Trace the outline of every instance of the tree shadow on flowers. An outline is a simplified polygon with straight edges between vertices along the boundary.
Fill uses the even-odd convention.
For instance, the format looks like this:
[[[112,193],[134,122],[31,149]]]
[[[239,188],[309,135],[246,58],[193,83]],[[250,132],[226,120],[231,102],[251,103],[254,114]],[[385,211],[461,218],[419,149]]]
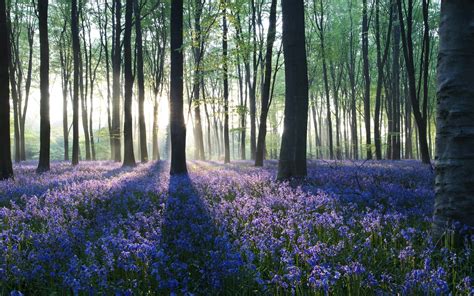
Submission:
[[[170,176],[168,194],[163,216],[162,233],[162,249],[164,253],[159,274],[161,281],[160,288],[166,291],[186,294],[188,292],[200,294],[227,294],[231,291],[237,291],[242,281],[244,265],[239,253],[234,250],[224,230],[219,228],[214,222],[211,214],[204,200],[198,193],[188,175]]]

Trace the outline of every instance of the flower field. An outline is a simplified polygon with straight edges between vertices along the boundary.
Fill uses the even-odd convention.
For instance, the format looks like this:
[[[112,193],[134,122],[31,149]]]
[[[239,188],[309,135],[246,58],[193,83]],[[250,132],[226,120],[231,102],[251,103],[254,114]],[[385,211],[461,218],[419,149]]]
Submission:
[[[167,162],[150,163],[126,170],[111,162],[84,162],[74,169],[67,163],[55,162],[50,172],[37,176],[33,162],[16,166],[16,179],[0,183],[0,295],[62,294],[108,294],[123,295],[190,294],[207,295],[211,294],[382,295],[474,295],[474,258],[471,247],[474,238],[462,249],[453,249],[448,240],[437,249],[429,233],[434,197],[434,172],[415,161],[387,162],[310,162],[307,180],[291,183],[279,183],[275,180],[277,162],[268,162],[265,169],[251,167],[250,162],[236,162],[228,167],[216,162],[189,162],[189,176],[169,176]]]

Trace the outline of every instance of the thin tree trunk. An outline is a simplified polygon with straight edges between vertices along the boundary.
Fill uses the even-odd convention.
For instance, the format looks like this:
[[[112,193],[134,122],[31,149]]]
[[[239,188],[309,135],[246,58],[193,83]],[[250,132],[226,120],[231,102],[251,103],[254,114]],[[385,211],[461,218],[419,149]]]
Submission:
[[[376,95],[374,121],[374,138],[376,158],[378,160],[382,160],[381,133],[381,128],[380,117],[382,88],[384,77],[383,71],[388,55],[392,25],[392,16],[389,20],[389,24],[386,41],[383,53],[382,52],[380,37],[380,17],[379,0],[376,0],[375,5],[376,14],[375,19],[376,40],[377,62],[377,71],[378,69]]]
[[[406,71],[408,79],[409,95],[411,102],[413,113],[418,129],[418,141],[422,162],[426,164],[430,164],[430,159],[427,140],[427,133],[426,129],[427,125],[426,120],[426,98],[422,103],[422,109],[420,109],[420,99],[417,93],[415,72],[413,42],[412,38],[413,20],[413,0],[408,0],[406,25],[403,17],[402,0],[397,0],[399,16],[402,44],[405,61]],[[426,47],[429,42],[429,36],[425,27],[425,32],[422,59],[424,54],[429,54],[429,49],[427,52]],[[428,63],[424,63],[422,67],[428,67]]]
[[[394,24],[393,31],[393,40],[392,67],[392,79],[391,77],[392,84],[391,88],[392,90],[391,94],[393,107],[392,108],[392,127],[393,125],[392,131],[393,133],[390,138],[391,140],[391,154],[390,158],[394,160],[400,160],[400,138],[401,140],[400,131],[401,131],[400,126],[400,69],[400,27],[397,15],[398,15],[398,7],[395,0],[393,0],[392,8],[393,10],[393,16],[392,16]]]
[[[68,112],[68,94],[69,74],[67,53],[65,53],[67,47],[64,46],[66,42],[64,41],[67,24],[66,20],[63,24],[63,29],[61,33],[60,42],[60,46],[59,53],[60,51],[60,56],[62,83],[63,108],[63,128],[64,150],[64,160],[69,162],[69,135]]]
[[[159,144],[158,139],[158,130],[159,132],[158,123],[158,108],[159,106],[157,97],[158,95],[156,92],[154,95],[153,115],[153,119],[152,140],[152,147],[153,159],[156,160],[160,160]]]
[[[223,79],[224,89],[224,163],[230,163],[230,158],[229,135],[229,96],[228,73],[228,63],[227,59],[228,59],[227,55],[228,47],[227,35],[228,31],[227,25],[226,6],[226,0],[222,0],[223,10],[223,38],[222,43],[223,65],[223,71],[224,75]]]
[[[357,160],[359,157],[358,150],[358,133],[357,126],[358,128],[357,119],[357,113],[356,90],[356,83],[355,79],[356,73],[356,68],[355,64],[356,62],[356,58],[353,33],[354,29],[352,13],[352,0],[350,0],[349,6],[350,26],[350,32],[349,47],[350,45],[349,54],[349,64],[348,68],[349,72],[350,89],[351,105],[351,134],[353,155],[353,159]]]
[[[132,107],[133,85],[132,54],[131,38],[132,30],[133,4],[134,0],[127,0],[126,4],[125,21],[124,38],[123,42],[124,46],[124,76],[125,82],[124,105],[124,154],[123,167],[136,166],[133,145],[133,128]]]
[[[248,76],[249,90],[250,128],[250,147],[251,159],[255,161],[256,147],[256,87],[258,66],[257,55],[257,48],[256,17],[256,13],[255,0],[251,0],[252,15],[251,19],[252,33],[252,40],[253,46],[252,59],[253,61],[252,80],[250,83],[250,68],[248,71],[246,70]],[[246,64],[246,69],[251,67],[247,64]]]
[[[89,57],[90,53],[88,51],[86,39],[85,26],[85,17],[83,11],[83,3],[79,2],[81,4],[79,10],[81,18],[82,37],[84,52],[84,58],[81,57],[80,62],[81,75],[80,76],[80,86],[81,108],[82,124],[84,136],[85,148],[86,156],[86,160],[91,160],[91,149],[89,128],[88,115],[88,106],[87,102],[88,98],[89,74]]]
[[[48,0],[38,0],[39,31],[40,43],[40,91],[41,95],[40,104],[40,153],[37,173],[42,173],[50,170],[50,129],[49,102],[49,52],[48,29]]]
[[[135,27],[136,35],[135,45],[136,49],[136,64],[138,91],[139,113],[139,124],[140,146],[140,150],[141,162],[148,162],[148,157],[146,131],[144,110],[145,90],[144,81],[143,58],[143,46],[141,20],[141,16],[139,4],[139,0],[134,0]]]
[[[368,21],[367,0],[363,0],[362,21],[362,55],[363,61],[364,83],[364,115],[366,138],[366,154],[367,159],[372,159],[371,128],[370,115],[371,111],[370,106],[370,82],[371,84],[369,65],[368,39],[369,22]]]
[[[263,83],[262,87],[261,106],[259,129],[255,161],[255,166],[259,167],[263,166],[264,154],[264,150],[267,128],[267,119],[268,113],[270,106],[270,92],[272,73],[272,65],[273,45],[275,40],[276,34],[276,10],[277,2],[276,0],[272,0],[271,4],[269,20],[269,27],[267,36],[267,40],[265,60],[265,69]]]
[[[114,33],[114,42],[113,46],[114,48],[112,58],[113,58],[112,67],[113,76],[112,87],[112,107],[113,105],[112,117],[113,143],[114,143],[113,147],[114,161],[119,163],[121,160],[121,148],[120,115],[121,87],[120,77],[121,59],[121,0],[114,0],[114,4],[115,20],[113,27]]]
[[[30,91],[32,76],[33,49],[34,41],[34,29],[32,24],[29,24],[28,29],[28,43],[29,47],[28,62],[27,75],[25,81],[25,99],[23,109],[20,120],[20,132],[21,130],[20,138],[21,146],[20,150],[21,154],[21,159],[22,161],[26,160],[26,152],[25,133],[25,129],[26,117],[29,100]]]
[[[201,17],[204,3],[200,0],[195,0],[194,3],[195,7],[193,29],[194,29],[193,40],[193,48],[192,48],[194,60],[194,68],[192,92],[192,103],[194,106],[194,116],[195,124],[194,128],[195,150],[195,158],[201,160],[205,158],[203,134],[200,105],[201,105],[200,98],[200,94],[201,86],[200,88],[201,76],[201,63],[204,53],[204,42],[201,30]]]
[[[80,55],[79,29],[78,26],[78,13],[77,0],[72,0],[71,7],[71,30],[72,34],[73,54],[73,67],[74,65],[73,74],[73,138],[72,161],[72,165],[77,165],[79,162],[79,124],[78,120],[79,114],[79,95]]]

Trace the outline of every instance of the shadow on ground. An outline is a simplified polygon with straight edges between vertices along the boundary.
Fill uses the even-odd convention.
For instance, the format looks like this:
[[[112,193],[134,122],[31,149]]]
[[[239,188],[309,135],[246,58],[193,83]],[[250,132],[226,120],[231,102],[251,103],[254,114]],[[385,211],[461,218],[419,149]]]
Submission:
[[[162,228],[163,238],[163,249],[171,263],[165,275],[169,279],[166,287],[169,291],[181,293],[190,292],[201,294],[222,294],[228,291],[237,291],[244,278],[248,276],[248,272],[245,272],[244,264],[239,253],[235,251],[225,231],[217,227],[208,208],[203,199],[197,192],[188,174],[171,176],[169,182],[169,196],[166,202]]]

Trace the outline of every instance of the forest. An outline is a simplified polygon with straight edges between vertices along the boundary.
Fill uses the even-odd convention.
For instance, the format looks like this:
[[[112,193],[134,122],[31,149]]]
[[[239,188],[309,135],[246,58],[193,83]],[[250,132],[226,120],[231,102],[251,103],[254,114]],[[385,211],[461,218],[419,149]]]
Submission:
[[[474,2],[470,0],[0,0],[0,295],[410,295],[474,295]]]

